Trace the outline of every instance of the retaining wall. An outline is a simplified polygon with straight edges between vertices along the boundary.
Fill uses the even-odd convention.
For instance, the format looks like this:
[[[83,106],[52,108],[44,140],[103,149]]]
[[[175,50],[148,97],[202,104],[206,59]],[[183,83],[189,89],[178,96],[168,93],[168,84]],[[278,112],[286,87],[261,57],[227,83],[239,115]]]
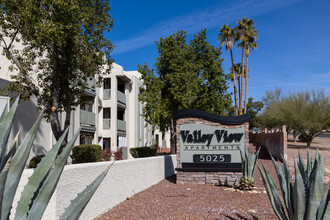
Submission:
[[[163,156],[116,161],[88,204],[82,214],[79,220],[90,220],[105,212],[126,199],[143,190],[157,183],[167,177],[175,174],[176,162],[176,155]],[[67,165],[64,169],[56,189],[42,219],[47,220],[53,220],[58,219],[65,209],[76,196],[80,192],[98,176],[112,162],[100,162],[96,163],[91,163]],[[33,169],[25,169],[15,196],[14,209],[16,206],[16,202],[21,194],[24,186],[28,182],[28,177],[32,175]],[[12,220],[14,215],[10,216]]]
[[[272,156],[280,159],[282,154],[283,155],[285,160],[287,159],[287,137],[286,126],[282,126],[282,128],[275,131],[273,130],[269,130],[265,129],[264,131],[257,133],[250,132],[249,134],[249,138],[250,142],[256,144],[256,145],[260,145],[267,148],[267,149],[272,155]]]

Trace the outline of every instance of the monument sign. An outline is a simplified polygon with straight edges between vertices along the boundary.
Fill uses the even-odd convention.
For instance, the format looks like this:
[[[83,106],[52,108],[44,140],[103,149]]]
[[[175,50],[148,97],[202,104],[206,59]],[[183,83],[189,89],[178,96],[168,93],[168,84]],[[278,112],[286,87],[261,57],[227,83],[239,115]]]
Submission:
[[[249,114],[233,117],[227,117],[211,114],[203,111],[186,109],[177,112],[173,115],[176,120],[177,162],[177,183],[184,183],[215,184],[226,184],[230,185],[240,176],[242,166],[241,162],[240,149],[244,150],[248,145],[248,121],[251,119]]]

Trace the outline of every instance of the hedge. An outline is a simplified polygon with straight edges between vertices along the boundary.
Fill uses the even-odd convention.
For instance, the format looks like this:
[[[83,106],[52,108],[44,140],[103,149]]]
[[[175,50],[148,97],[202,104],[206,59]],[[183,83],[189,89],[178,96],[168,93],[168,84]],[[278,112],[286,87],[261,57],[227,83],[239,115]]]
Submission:
[[[145,147],[139,147],[135,148],[130,148],[130,152],[133,157],[136,158],[150,157],[158,155],[157,154],[157,148]]]
[[[102,157],[102,153],[103,151],[101,146],[99,145],[85,144],[83,145],[75,146],[72,151],[72,157],[74,161],[74,163],[82,163],[93,162],[97,162],[101,161]]]

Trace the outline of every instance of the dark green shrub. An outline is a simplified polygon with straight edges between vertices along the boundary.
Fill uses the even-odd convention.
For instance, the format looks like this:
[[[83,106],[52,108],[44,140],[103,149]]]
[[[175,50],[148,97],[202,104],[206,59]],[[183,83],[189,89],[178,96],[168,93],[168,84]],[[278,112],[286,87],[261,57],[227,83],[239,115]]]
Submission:
[[[29,163],[28,168],[36,168],[37,166],[37,165],[45,155],[37,155],[35,156],[31,159]]]
[[[138,147],[136,148],[130,148],[130,152],[133,157],[136,158],[140,158],[147,157],[156,156],[157,150],[156,148],[146,147]]]
[[[72,157],[75,163],[82,163],[93,162],[97,162],[101,161],[102,157],[102,153],[103,151],[101,147],[101,146],[98,145],[86,144],[84,145],[75,146],[72,151]]]

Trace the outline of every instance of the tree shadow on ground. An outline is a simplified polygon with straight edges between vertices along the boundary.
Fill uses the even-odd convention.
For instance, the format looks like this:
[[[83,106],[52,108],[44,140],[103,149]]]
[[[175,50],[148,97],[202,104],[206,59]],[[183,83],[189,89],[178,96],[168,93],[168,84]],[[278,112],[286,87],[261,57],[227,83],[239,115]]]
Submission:
[[[244,220],[248,220],[251,218],[247,218],[237,213],[236,214],[238,218],[239,219]],[[233,217],[226,215],[222,215],[225,217],[231,220],[237,220],[237,218],[233,218]],[[255,216],[251,214],[253,220],[257,220],[259,219]]]
[[[303,145],[304,146],[300,145],[288,144],[287,147],[291,149],[299,149],[303,150],[307,149],[307,146]],[[318,149],[322,151],[330,151],[330,148],[328,147],[311,146],[310,146],[309,149],[313,149],[314,150]]]

